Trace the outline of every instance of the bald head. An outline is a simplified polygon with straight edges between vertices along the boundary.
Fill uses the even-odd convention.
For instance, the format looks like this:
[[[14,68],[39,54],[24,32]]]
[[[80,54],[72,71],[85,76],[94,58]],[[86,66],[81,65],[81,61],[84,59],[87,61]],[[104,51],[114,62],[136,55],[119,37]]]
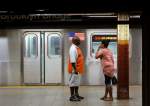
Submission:
[[[72,38],[72,43],[78,46],[79,44],[80,46],[80,41],[79,37],[76,36]]]

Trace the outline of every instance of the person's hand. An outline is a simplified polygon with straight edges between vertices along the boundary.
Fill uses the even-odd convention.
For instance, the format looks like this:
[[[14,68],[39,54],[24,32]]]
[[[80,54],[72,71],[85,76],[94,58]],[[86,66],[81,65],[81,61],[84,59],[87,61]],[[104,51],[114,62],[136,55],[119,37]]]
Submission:
[[[99,58],[102,59],[102,56]]]
[[[77,74],[79,73],[75,70],[73,70],[72,73]]]
[[[99,51],[101,47],[100,44],[97,50],[98,51]]]
[[[79,73],[75,71],[71,72],[74,74],[78,74]]]
[[[78,74],[78,72],[75,72],[75,74]]]

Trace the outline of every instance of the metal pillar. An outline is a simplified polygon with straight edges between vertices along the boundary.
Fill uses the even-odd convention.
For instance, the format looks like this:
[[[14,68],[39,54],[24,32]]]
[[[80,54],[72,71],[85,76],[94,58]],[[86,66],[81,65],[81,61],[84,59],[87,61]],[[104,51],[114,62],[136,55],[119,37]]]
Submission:
[[[120,99],[129,99],[129,24],[123,22],[129,21],[129,15],[127,14],[118,14],[118,21],[122,22],[123,23],[118,23],[117,27],[118,37],[118,78],[117,93],[117,98]]]

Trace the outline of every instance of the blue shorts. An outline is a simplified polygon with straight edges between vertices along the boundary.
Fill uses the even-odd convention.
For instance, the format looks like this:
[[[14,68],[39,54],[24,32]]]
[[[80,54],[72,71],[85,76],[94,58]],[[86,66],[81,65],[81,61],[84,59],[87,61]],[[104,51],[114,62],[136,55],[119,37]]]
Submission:
[[[111,82],[112,78],[106,75],[104,75],[105,77],[105,83],[106,87],[107,85],[111,85]]]

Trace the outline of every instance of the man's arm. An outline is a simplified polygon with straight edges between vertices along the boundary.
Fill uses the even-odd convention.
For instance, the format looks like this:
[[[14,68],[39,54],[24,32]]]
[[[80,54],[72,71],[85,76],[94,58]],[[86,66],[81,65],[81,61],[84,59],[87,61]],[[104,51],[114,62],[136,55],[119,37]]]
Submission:
[[[76,71],[76,63],[77,55],[76,48],[74,47],[72,47],[69,52],[70,57],[70,61],[72,65],[74,71]]]
[[[74,63],[72,63],[72,66],[75,71],[76,69],[76,64]]]
[[[75,72],[75,74],[78,74],[76,70],[76,63],[71,63],[73,68]]]

